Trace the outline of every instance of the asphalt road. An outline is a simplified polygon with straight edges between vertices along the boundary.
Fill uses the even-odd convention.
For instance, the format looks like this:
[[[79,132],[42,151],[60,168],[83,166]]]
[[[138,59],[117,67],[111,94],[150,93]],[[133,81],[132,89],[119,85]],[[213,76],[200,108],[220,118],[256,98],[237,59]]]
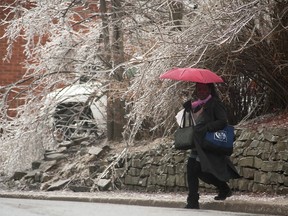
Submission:
[[[59,201],[27,199],[0,198],[0,216],[80,216],[78,215],[85,216],[131,216],[176,216],[174,215],[181,216],[227,216],[250,216],[254,214],[248,214],[229,212],[206,210],[195,210],[176,208],[150,207],[131,205],[110,204],[102,203],[73,202],[69,201]]]

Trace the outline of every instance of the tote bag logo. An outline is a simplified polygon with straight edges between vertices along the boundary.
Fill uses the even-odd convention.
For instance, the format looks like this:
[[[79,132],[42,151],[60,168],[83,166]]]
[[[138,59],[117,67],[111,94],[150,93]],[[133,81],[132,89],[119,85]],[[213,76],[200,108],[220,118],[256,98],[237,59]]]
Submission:
[[[214,133],[214,139],[221,142],[227,142],[227,132],[225,130],[221,130]]]

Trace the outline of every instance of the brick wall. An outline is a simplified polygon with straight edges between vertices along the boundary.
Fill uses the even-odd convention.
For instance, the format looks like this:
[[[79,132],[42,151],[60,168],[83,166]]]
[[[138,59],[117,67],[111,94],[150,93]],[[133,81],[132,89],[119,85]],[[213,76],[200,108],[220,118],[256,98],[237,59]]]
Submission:
[[[3,61],[3,57],[4,58],[6,54],[7,44],[7,40],[3,39],[0,39],[0,54],[1,58],[0,63],[0,86],[4,86],[12,83],[20,79],[22,79],[21,78],[25,71],[21,65],[21,61],[22,63],[24,59],[23,49],[22,47],[23,41],[18,39],[16,43],[15,43],[12,57],[9,62],[7,61]],[[2,20],[5,16],[5,14],[9,11],[3,11],[3,8],[0,8],[0,19]],[[0,36],[1,38],[4,34],[5,30],[5,26],[0,26]],[[11,0],[2,0],[1,3],[3,4],[11,2]]]
[[[8,60],[4,60],[5,55],[6,57],[7,49],[7,40],[4,38],[5,39],[0,39],[0,57],[1,57],[0,62],[0,88],[16,82],[20,80],[25,72],[25,70],[22,66],[22,62],[23,62],[25,57],[23,53],[23,49],[22,45],[24,44],[23,40],[21,38],[19,39],[14,43],[12,57]],[[17,113],[11,110],[16,107],[21,103],[21,101],[13,99],[15,95],[16,94],[10,92],[8,98],[7,98],[9,102],[8,115],[13,116]],[[0,19],[3,20],[8,12],[9,11],[3,11],[3,8],[0,7]],[[4,35],[5,31],[5,26],[0,26],[0,38]],[[3,5],[6,3],[10,3],[14,1],[8,0],[2,0],[1,3]],[[0,89],[0,99],[2,98],[2,94],[6,91],[2,89],[1,91]]]
[[[7,49],[7,39],[0,39],[0,57],[1,57],[0,64],[0,99],[2,98],[4,90],[1,90],[1,87],[6,86],[20,80],[24,74],[26,70],[21,66],[25,58],[23,51],[23,47],[24,41],[20,38],[13,44],[13,51],[11,59],[4,61],[3,59],[7,53],[6,49]],[[82,16],[86,15],[86,17],[91,16],[91,12],[98,11],[97,5],[92,1],[84,7],[79,6],[78,11],[83,13]],[[18,106],[22,102],[19,100],[14,100],[15,93],[10,93],[8,98],[9,102],[9,110],[10,110]],[[5,16],[9,11],[5,11],[0,6],[0,19],[3,20]],[[0,5],[10,4],[14,2],[14,0],[2,0]],[[5,31],[5,26],[0,26],[0,38],[4,35]],[[24,6],[28,8],[31,7],[31,4],[24,2],[17,2],[20,4],[24,4]],[[8,115],[15,115],[15,113],[10,111]],[[83,26],[79,25],[78,28],[83,28]],[[75,17],[76,20],[82,17]],[[1,100],[0,103],[1,106]],[[16,90],[18,89],[13,89]]]

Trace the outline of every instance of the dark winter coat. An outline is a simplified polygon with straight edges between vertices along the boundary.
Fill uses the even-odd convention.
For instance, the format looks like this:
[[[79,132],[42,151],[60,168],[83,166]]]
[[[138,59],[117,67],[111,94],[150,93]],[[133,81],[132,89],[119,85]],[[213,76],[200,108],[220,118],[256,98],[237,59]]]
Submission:
[[[223,181],[227,181],[230,179],[238,178],[240,177],[237,171],[228,156],[204,150],[201,147],[201,143],[204,143],[204,138],[206,131],[214,132],[223,129],[227,124],[227,116],[225,108],[221,101],[217,99],[212,97],[203,107],[202,119],[201,120],[194,129],[194,142],[200,161],[202,172],[206,172],[212,174],[220,180]]]

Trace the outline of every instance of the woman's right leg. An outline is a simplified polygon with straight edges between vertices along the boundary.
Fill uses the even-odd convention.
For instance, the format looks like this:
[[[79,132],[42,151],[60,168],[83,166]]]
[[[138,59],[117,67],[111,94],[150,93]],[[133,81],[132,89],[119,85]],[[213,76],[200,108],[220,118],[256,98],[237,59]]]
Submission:
[[[189,157],[188,159],[187,168],[187,174],[188,188],[189,190],[187,200],[187,204],[185,208],[198,209],[199,209],[199,195],[198,191],[199,187],[199,182],[198,175],[199,175],[201,171],[201,167],[199,162],[194,158]]]

